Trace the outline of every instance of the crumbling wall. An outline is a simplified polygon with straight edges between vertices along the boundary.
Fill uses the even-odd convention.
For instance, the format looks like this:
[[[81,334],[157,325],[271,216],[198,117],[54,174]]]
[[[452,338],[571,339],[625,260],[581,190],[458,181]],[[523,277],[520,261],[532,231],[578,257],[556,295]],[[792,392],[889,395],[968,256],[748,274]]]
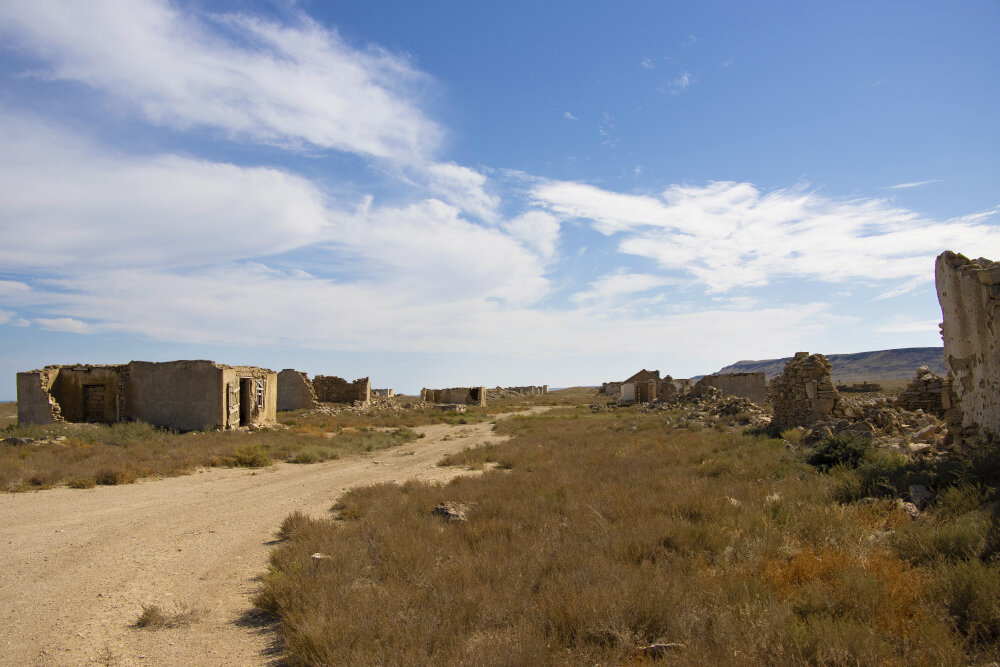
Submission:
[[[620,396],[622,385],[625,383],[619,382],[604,382],[598,392],[598,393],[613,397],[617,397]]]
[[[485,387],[458,387],[460,388],[432,389],[425,388],[421,390],[421,400],[434,403],[449,403],[485,406],[486,402],[486,394]]]
[[[371,385],[368,377],[361,378],[351,382],[336,376],[330,376],[316,375],[313,380],[313,385],[317,400],[324,402],[351,403],[358,401],[366,403],[371,400]]]
[[[277,376],[277,410],[284,411],[314,408],[318,403],[313,385],[306,373],[297,371],[293,369],[283,369]]]
[[[769,388],[768,397],[774,409],[773,425],[783,428],[798,426],[807,426],[833,415],[839,415],[844,411],[839,408],[839,396],[831,380],[832,364],[821,354],[810,355],[806,352],[799,352],[787,362],[781,375],[773,379]]]
[[[121,381],[125,367],[120,365],[100,365],[79,364],[75,365],[53,366],[46,367],[50,378],[48,390],[50,395],[59,406],[61,417],[67,421],[83,422],[113,423],[122,419],[124,397],[122,393]]]
[[[946,251],[937,258],[935,268],[936,285],[943,316],[942,331],[945,361],[952,379],[952,392],[956,410],[961,419],[960,437],[967,438],[979,435],[1000,440],[1000,314],[1000,263],[982,258],[971,260],[960,254]]]
[[[58,371],[58,367],[47,367],[43,369],[17,373],[16,378],[18,418],[18,424],[46,424],[63,420],[60,407],[54,398],[49,392],[53,380]]]
[[[723,394],[745,398],[757,404],[764,404],[767,400],[767,386],[765,374],[761,372],[717,374],[705,376],[695,384],[693,391],[697,393],[702,387],[710,386],[718,388]]]
[[[916,373],[916,377],[905,386],[893,402],[894,407],[911,411],[921,410],[926,413],[944,417],[946,410],[947,399],[943,398],[950,392],[951,381],[935,374],[926,366],[920,366]]]
[[[497,389],[507,392],[524,395],[543,395],[548,393],[548,385],[541,385],[539,386],[525,386],[505,387],[503,388],[497,387]]]
[[[393,389],[389,388],[374,389],[374,387],[371,391],[371,395],[377,397],[390,398],[394,397],[395,393]]]

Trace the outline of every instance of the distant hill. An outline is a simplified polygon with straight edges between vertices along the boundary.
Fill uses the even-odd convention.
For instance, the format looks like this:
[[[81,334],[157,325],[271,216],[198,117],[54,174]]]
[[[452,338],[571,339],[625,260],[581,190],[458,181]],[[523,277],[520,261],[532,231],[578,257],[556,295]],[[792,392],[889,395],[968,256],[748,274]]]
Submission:
[[[835,381],[892,380],[903,380],[912,378],[918,366],[925,365],[940,376],[946,374],[942,347],[921,347],[865,352],[850,354],[829,354],[825,355],[833,365],[832,376]],[[764,372],[768,380],[781,374],[785,364],[791,357],[769,360],[742,360],[716,371],[720,373]]]

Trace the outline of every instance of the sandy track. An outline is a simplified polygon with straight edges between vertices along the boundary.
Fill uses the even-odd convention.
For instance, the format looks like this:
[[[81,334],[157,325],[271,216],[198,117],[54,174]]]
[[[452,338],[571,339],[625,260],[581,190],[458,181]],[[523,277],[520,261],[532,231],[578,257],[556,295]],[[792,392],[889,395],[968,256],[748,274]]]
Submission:
[[[351,486],[406,479],[445,481],[463,471],[435,466],[444,454],[498,438],[488,423],[458,426],[435,425],[414,428],[426,437],[393,449],[314,465],[279,464],[262,470],[212,469],[187,476],[139,482],[131,485],[78,490],[62,488],[43,492],[0,495],[0,663],[7,665],[93,664],[144,665],[268,664],[276,661],[276,632],[253,617],[250,599],[258,585],[255,578],[265,570],[273,534],[284,517],[295,509],[314,516],[325,516],[336,497]],[[194,625],[178,629],[146,630],[133,627],[143,604],[155,604],[167,609],[189,604],[204,611]]]

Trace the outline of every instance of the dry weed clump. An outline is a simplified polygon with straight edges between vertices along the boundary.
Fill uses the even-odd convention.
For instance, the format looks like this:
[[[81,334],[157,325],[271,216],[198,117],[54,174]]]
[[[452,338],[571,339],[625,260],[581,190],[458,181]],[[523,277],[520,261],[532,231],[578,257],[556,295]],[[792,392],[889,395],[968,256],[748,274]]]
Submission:
[[[143,604],[141,613],[135,623],[135,628],[158,629],[187,627],[199,619],[203,615],[203,611],[189,605],[179,604],[172,610],[167,610],[155,604],[147,605]]]
[[[732,432],[673,430],[661,415],[624,411],[597,414],[569,409],[500,421],[496,430],[514,437],[505,443],[469,450],[449,460],[468,466],[492,461],[506,467],[438,486],[414,482],[354,489],[340,498],[331,519],[289,518],[281,530],[287,540],[273,551],[258,605],[280,616],[290,664],[618,664],[648,661],[654,654],[681,664],[962,664],[994,656],[997,608],[968,581],[995,586],[996,565],[974,560],[982,569],[943,577],[939,560],[931,566],[902,557],[891,544],[891,535],[911,522],[891,499],[842,505],[833,498],[839,480],[810,466],[781,440]],[[471,508],[465,521],[444,522],[431,511],[446,500]],[[958,619],[953,612],[970,599],[975,610]]]

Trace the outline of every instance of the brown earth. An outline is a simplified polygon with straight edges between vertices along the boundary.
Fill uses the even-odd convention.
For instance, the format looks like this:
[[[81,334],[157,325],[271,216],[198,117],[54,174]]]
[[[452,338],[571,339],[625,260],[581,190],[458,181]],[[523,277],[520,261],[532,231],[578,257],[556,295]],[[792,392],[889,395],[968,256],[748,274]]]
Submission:
[[[436,466],[443,455],[498,438],[489,422],[461,426],[435,425],[414,428],[426,437],[396,448],[319,464],[305,465],[278,464],[264,469],[208,469],[186,476],[84,490],[61,488],[38,493],[0,494],[0,663],[24,665],[106,664],[139,665],[279,664],[281,655],[275,628],[253,612],[251,599],[257,588],[256,577],[266,570],[269,550],[280,522],[295,509],[312,516],[325,516],[337,497],[351,486],[412,479],[443,482],[465,471]],[[134,627],[144,605],[156,605],[167,612],[193,608],[198,612],[194,623],[182,628],[144,629]]]

